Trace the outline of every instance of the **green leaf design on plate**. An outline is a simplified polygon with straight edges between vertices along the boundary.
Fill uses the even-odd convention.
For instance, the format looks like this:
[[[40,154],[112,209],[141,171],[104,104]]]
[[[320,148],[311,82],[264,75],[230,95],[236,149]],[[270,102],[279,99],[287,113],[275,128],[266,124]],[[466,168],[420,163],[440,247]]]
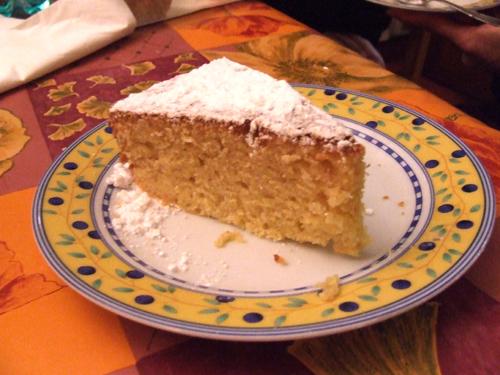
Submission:
[[[126,277],[126,272],[123,270],[119,269],[115,269],[115,272],[119,277],[124,278]]]
[[[448,175],[446,174],[442,174],[440,178],[441,182],[445,182],[448,177]]]
[[[84,212],[84,209],[80,208],[81,209],[76,209],[71,212],[71,214],[75,215],[80,214]]]
[[[361,300],[368,301],[375,301],[379,300],[375,297],[370,295],[362,295],[358,296]]]
[[[459,243],[461,241],[461,237],[460,234],[456,233],[453,233],[452,236],[452,240],[455,242]]]
[[[405,115],[403,116],[402,116],[398,119],[401,120],[405,120],[410,117],[409,115]]]
[[[456,169],[455,174],[460,175],[469,175],[470,173],[463,170],[457,170]]]
[[[349,107],[348,109],[348,113],[353,115],[357,112],[351,107]]]
[[[431,268],[427,268],[426,271],[427,275],[433,278],[435,278],[437,275],[435,271]]]
[[[66,240],[57,242],[55,243],[58,245],[66,246],[71,245],[75,243],[72,241],[67,241]]]
[[[177,313],[177,309],[170,305],[164,305],[163,308],[163,310],[169,313],[175,314]]]
[[[418,144],[414,146],[413,151],[413,152],[417,152],[421,149],[421,145],[419,144]]]
[[[370,282],[375,281],[378,279],[374,277],[367,277],[365,278],[364,278],[358,281],[358,283],[366,283]]]
[[[381,120],[378,120],[377,122],[377,126],[385,126],[385,122]]]
[[[426,130],[425,127],[419,126],[414,126],[413,129],[415,131],[424,131]]]
[[[317,90],[314,89],[310,90],[307,94],[307,96],[312,96],[317,92],[315,91]]]
[[[457,182],[458,185],[460,186],[464,184],[466,180],[464,179],[466,178],[460,178]]]
[[[51,215],[53,215],[57,214],[57,212],[53,210],[47,209],[43,209],[42,212],[43,213]]]
[[[439,234],[442,238],[447,232],[447,230],[443,228],[443,230],[442,228],[439,232]]]
[[[381,290],[380,286],[373,286],[371,290],[372,294],[375,296],[379,294]]]
[[[453,262],[452,261],[452,258],[450,254],[446,253],[445,252],[442,256],[443,260],[449,263]]]
[[[78,154],[85,158],[89,158],[90,156],[91,155],[87,152],[82,150],[78,150]]]
[[[427,141],[427,144],[432,145],[440,145],[440,143],[435,141]]]
[[[401,114],[400,116],[400,113],[397,111],[394,112],[394,117],[399,118],[400,118]]]
[[[215,299],[211,298],[205,298],[204,301],[210,304],[215,305],[220,305],[221,303]]]
[[[444,187],[446,188],[442,188],[440,189],[436,192],[436,196],[442,194],[447,191],[448,191],[448,188]]]
[[[60,237],[64,239],[65,240],[73,242],[75,241],[75,238],[73,236],[66,234],[60,234]]]
[[[462,211],[461,210],[460,208],[456,208],[453,212],[453,216],[455,216],[455,217],[460,215]]]
[[[117,288],[113,288],[113,290],[121,293],[130,293],[134,291],[134,289],[133,288],[125,287],[115,287]]]
[[[89,194],[91,193],[82,193],[78,194],[74,197],[77,199],[83,199],[91,195]]]
[[[219,315],[216,319],[216,324],[221,324],[226,320],[228,319],[229,315],[228,313],[226,313]]]
[[[462,256],[462,252],[459,251],[455,249],[448,249],[448,252],[454,255],[460,256],[461,254]]]
[[[256,303],[257,306],[264,308],[272,308],[272,305],[265,303]]]
[[[470,212],[473,213],[479,211],[481,209],[481,205],[479,204],[474,205],[472,208],[471,206]]]
[[[170,293],[174,293],[176,291],[176,287],[172,286],[168,286],[167,291]]]
[[[99,134],[96,138],[96,142],[99,146],[100,145],[103,143],[103,140],[101,136]]]
[[[441,171],[439,171],[431,175],[431,177],[437,177],[443,174],[445,172]]]
[[[427,136],[425,139],[428,141],[437,139],[438,138],[440,137],[437,135],[430,135],[432,136]]]
[[[450,193],[446,195],[442,198],[442,202],[446,202],[452,198],[452,194]]]
[[[98,255],[100,252],[100,250],[94,245],[93,244],[90,248],[91,253],[95,255]]]
[[[376,103],[371,107],[374,109],[378,108],[381,104],[382,103],[378,102]]]
[[[63,192],[64,190],[60,188],[48,188],[49,191],[58,192]]]
[[[75,178],[75,182],[78,183],[84,180],[84,176],[81,175]]]
[[[64,190],[67,190],[67,185],[65,184],[61,181],[58,181],[56,182],[58,187]]]
[[[458,159],[454,158],[450,158],[449,160],[451,163],[458,164],[462,162]]]
[[[275,319],[274,324],[275,327],[279,327],[286,321],[287,317],[284,315],[280,315],[282,316],[279,316]]]
[[[67,254],[70,256],[76,258],[86,258],[86,255],[84,253],[78,252],[71,252]]]
[[[102,254],[100,258],[102,259],[106,259],[112,256],[112,253],[108,251],[108,252]]]
[[[419,255],[414,259],[418,261],[419,260],[425,259],[428,255],[427,253],[424,253]]]
[[[152,287],[157,291],[163,293],[167,292],[167,289],[164,287],[160,285],[156,284],[151,284]]]
[[[322,317],[326,317],[331,315],[335,310],[334,308],[328,308],[324,310],[321,314]]]
[[[413,265],[411,263],[405,262],[400,262],[396,264],[398,265],[396,266],[398,266],[402,268],[413,268]]]
[[[93,147],[95,146],[94,143],[88,140],[84,140],[83,143],[88,146]]]
[[[105,148],[100,151],[103,153],[109,153],[113,151],[115,149],[113,148]]]
[[[98,289],[99,289],[102,284],[102,280],[100,279],[95,280],[92,284],[91,284],[93,288]]]
[[[296,308],[302,307],[303,305],[307,304],[307,301],[305,300],[304,299],[291,297],[287,299],[291,302],[290,303],[285,305],[285,307],[289,307]]]
[[[208,309],[204,309],[199,311],[198,313],[201,314],[211,314],[219,312],[219,309],[217,308],[210,308]]]
[[[441,224],[439,225],[434,226],[431,230],[433,232],[440,231],[443,227],[444,229],[444,225]]]
[[[66,176],[71,174],[71,173],[66,171],[62,171],[56,174],[57,175]]]

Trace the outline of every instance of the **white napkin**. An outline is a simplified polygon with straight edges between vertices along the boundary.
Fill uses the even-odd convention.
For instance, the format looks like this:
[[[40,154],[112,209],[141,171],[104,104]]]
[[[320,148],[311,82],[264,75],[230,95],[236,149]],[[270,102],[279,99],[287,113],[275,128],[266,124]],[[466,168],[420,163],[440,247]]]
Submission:
[[[145,2],[138,0],[126,0],[130,6],[123,0],[60,0],[49,7],[25,20],[17,20],[0,16],[0,93],[37,78],[89,54],[119,39],[132,32],[136,26],[178,16],[198,10],[231,2],[235,0],[158,0]],[[132,12],[138,10],[138,20]]]

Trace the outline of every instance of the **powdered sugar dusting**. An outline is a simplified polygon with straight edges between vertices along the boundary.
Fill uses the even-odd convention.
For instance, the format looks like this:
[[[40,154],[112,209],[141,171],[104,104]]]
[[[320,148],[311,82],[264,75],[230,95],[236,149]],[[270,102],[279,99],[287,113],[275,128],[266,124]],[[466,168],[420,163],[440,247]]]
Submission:
[[[296,139],[301,143],[314,144],[318,140],[335,146],[340,140],[339,148],[345,147],[355,142],[350,131],[322,110],[316,107],[294,89],[285,81],[277,79],[222,57],[188,73],[157,84],[140,93],[133,94],[112,106],[111,111],[125,111],[139,113],[161,114],[172,118],[186,116],[191,118],[202,117],[242,124],[250,120],[250,130],[246,141],[253,146],[256,135],[262,128],[278,135]]]

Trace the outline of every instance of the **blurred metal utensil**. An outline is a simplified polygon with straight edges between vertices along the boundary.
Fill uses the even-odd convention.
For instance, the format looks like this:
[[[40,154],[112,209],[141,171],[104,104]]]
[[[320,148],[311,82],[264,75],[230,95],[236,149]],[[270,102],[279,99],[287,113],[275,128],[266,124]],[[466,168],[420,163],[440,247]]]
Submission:
[[[471,9],[467,9],[452,2],[447,0],[398,0],[396,1],[402,4],[409,5],[426,6],[428,2],[434,1],[446,4],[450,7],[478,21],[495,26],[500,26],[500,19],[487,15],[483,14]]]

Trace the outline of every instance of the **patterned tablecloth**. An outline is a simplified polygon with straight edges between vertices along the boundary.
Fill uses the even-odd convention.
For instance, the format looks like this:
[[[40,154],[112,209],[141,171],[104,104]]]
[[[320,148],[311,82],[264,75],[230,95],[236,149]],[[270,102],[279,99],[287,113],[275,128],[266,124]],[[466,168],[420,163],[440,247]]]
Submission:
[[[498,133],[414,84],[389,72],[290,18],[259,2],[244,2],[213,9],[139,29],[129,37],[38,81],[0,96],[0,374],[200,374],[320,373],[351,374],[492,374],[500,368],[500,312],[498,230],[485,253],[467,277],[459,281],[436,299],[437,303],[429,303],[412,312],[373,327],[327,338],[294,343],[244,344],[195,339],[163,332],[123,319],[92,304],[67,287],[48,267],[37,248],[31,229],[31,207],[36,187],[43,173],[62,150],[79,136],[107,118],[110,103],[223,55],[288,82],[314,83],[359,90],[387,98],[424,113],[458,135],[477,153],[492,177],[498,197],[500,189],[500,138]]]

